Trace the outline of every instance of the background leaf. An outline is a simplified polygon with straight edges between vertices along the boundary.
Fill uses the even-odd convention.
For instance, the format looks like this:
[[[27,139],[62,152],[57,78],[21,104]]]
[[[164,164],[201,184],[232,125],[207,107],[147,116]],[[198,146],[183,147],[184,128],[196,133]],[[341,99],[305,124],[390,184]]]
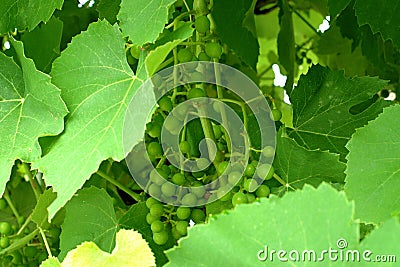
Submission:
[[[338,16],[346,7],[351,1],[352,0],[328,0],[328,2],[329,12],[332,20]]]
[[[42,194],[41,194],[33,211],[31,215],[32,221],[36,223],[38,227],[45,228],[47,224],[48,226],[48,211],[47,209],[52,202],[56,199],[56,194],[52,192],[52,189],[48,189]]]
[[[164,29],[164,27],[168,20],[168,8],[177,0],[151,0],[147,1],[137,0],[122,0],[121,7],[118,17],[121,29],[124,35],[129,37],[133,44],[141,46],[147,43],[153,43]]]
[[[96,10],[98,11],[100,20],[101,19],[105,18],[111,23],[109,24],[113,24],[118,21],[117,20],[117,15],[119,12],[120,8],[121,0],[100,0],[97,5]]]
[[[347,157],[348,162],[346,172],[347,176],[346,178],[345,191],[349,198],[355,201],[356,218],[360,218],[364,222],[380,223],[388,219],[392,216],[400,213],[400,200],[397,195],[400,190],[400,144],[399,140],[400,124],[400,106],[396,105],[385,109],[383,113],[376,119],[363,128],[357,130],[348,144],[347,147],[350,151]]]

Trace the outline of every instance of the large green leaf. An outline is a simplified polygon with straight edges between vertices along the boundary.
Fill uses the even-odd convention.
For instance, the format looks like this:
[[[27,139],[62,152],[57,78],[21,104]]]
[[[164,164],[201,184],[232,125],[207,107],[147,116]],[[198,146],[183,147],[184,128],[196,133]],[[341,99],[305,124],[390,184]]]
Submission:
[[[38,70],[49,73],[51,69],[52,63],[60,54],[60,46],[63,29],[63,22],[53,16],[46,24],[42,24],[36,28],[32,32],[28,32],[22,35],[21,40],[23,41],[25,50],[26,56],[33,59]]]
[[[383,266],[381,262],[367,263],[368,259],[374,260],[377,255],[393,255],[398,258],[400,246],[396,240],[400,231],[400,225],[397,220],[392,219],[366,237],[360,244],[359,239],[359,229],[357,221],[353,217],[353,203],[347,201],[343,192],[338,192],[330,186],[324,183],[317,189],[307,185],[301,190],[289,193],[281,198],[262,199],[258,202],[250,204],[239,205],[235,209],[211,218],[208,224],[196,225],[188,230],[188,236],[180,240],[179,245],[165,252],[170,261],[166,266],[192,267],[197,266],[344,266]],[[387,266],[398,266],[396,262],[387,262]],[[351,261],[354,254],[356,262]],[[266,257],[265,262],[258,259]],[[356,254],[361,258],[358,262]],[[339,259],[343,254],[343,260]],[[279,257],[286,259],[281,261]],[[369,254],[364,251],[370,250]]]
[[[392,40],[399,50],[400,48],[400,21],[398,18],[398,14],[400,14],[400,0],[381,0],[378,2],[371,0],[357,0],[355,7],[356,13],[358,20],[360,26],[367,24],[369,25],[374,33],[380,32],[385,40]]]
[[[332,20],[336,18],[348,5],[351,1],[352,0],[328,0],[328,2],[329,12]]]
[[[104,159],[111,158],[117,161],[124,159],[122,137],[123,123],[127,106],[146,77],[143,65],[139,61],[138,76],[134,75],[126,61],[125,52],[125,43],[117,26],[112,26],[106,21],[100,21],[90,25],[87,31],[77,36],[69,46],[53,64],[52,76],[54,84],[58,85],[62,91],[62,96],[71,112],[65,122],[65,132],[50,145],[51,149],[45,156],[35,162],[34,167],[43,172],[47,185],[51,185],[57,193],[57,198],[49,208],[51,218],[72,196],[97,169]],[[142,118],[136,118],[134,131],[132,133],[132,146],[143,137],[147,118],[146,114],[137,113]],[[141,103],[137,108],[147,110],[146,101],[155,103],[153,90],[147,90],[142,96]]]
[[[78,245],[85,241],[93,241],[103,250],[107,252],[111,252],[115,245],[115,235],[117,231],[118,225],[111,197],[102,189],[93,187],[80,190],[76,196],[71,199],[66,206],[66,213],[64,222],[62,226],[62,230],[60,238],[60,251],[59,258],[64,259],[68,252],[73,249]]]
[[[216,30],[222,42],[226,43],[242,60],[254,69],[256,68],[259,52],[259,46],[257,40],[249,29],[244,24],[245,20],[248,24],[249,20],[247,16],[249,9],[253,7],[252,4],[253,1],[231,0],[228,5],[223,1],[215,1],[213,6],[212,15],[215,22]]]
[[[0,147],[0,194],[2,194],[11,172],[11,169],[16,159],[20,159],[26,162],[31,162],[39,158],[41,154],[41,149],[38,142],[39,137],[59,134],[64,129],[63,118],[67,113],[65,105],[60,96],[60,90],[50,82],[49,76],[36,70],[34,63],[31,59],[27,59],[24,54],[22,42],[13,41],[12,43],[16,52],[16,56],[21,65],[19,67],[12,59],[0,52],[0,86],[1,90],[0,97],[0,133],[2,144]]]
[[[188,231],[188,236],[180,240],[179,246],[167,251],[167,256],[170,260],[169,266],[207,266],[211,265],[216,266],[286,266],[275,257],[273,262],[270,258],[266,262],[258,261],[257,252],[268,246],[268,250],[296,250],[300,251],[314,249],[317,253],[329,247],[336,248],[337,239],[344,238],[352,247],[358,243],[357,224],[351,221],[353,209],[353,205],[346,201],[344,194],[338,192],[327,184],[322,184],[318,190],[306,185],[303,190],[286,194],[283,198],[263,199],[259,202],[238,206],[232,211],[218,215],[207,224],[195,226]],[[311,266],[310,262],[300,262],[285,265],[288,266]],[[334,266],[332,262],[326,261],[323,266]]]
[[[33,211],[31,215],[32,221],[36,223],[38,227],[45,228],[48,226],[48,211],[47,209],[52,202],[56,199],[56,194],[52,192],[52,189],[48,189],[42,194],[41,194]]]
[[[373,95],[386,86],[386,82],[373,77],[358,77],[350,79],[345,78],[342,71],[333,71],[318,65],[312,67],[306,75],[301,77],[297,86],[291,95],[290,99],[293,107],[293,129],[288,131],[289,135],[295,138],[298,143],[310,149],[315,149],[328,150],[333,153],[341,154],[341,160],[347,153],[346,144],[356,129],[365,125],[368,121],[373,119],[382,111],[383,107],[390,104],[382,99],[380,99],[370,105],[363,111],[356,114],[350,113],[350,109],[355,106],[372,98]]]
[[[350,151],[347,157],[348,162],[346,171],[347,175],[346,180],[345,191],[351,200],[355,200],[356,214],[356,218],[360,218],[363,222],[370,222],[379,223],[389,218],[394,214],[400,213],[400,201],[399,197],[400,185],[400,144],[399,140],[400,124],[400,106],[396,105],[385,109],[383,113],[376,119],[363,128],[357,130],[348,144],[347,147]]]
[[[278,2],[280,7],[279,18],[280,26],[280,30],[278,36],[278,50],[279,60],[282,65],[286,70],[287,80],[285,86],[285,88],[289,94],[291,94],[294,81],[295,69],[295,47],[293,21],[292,16],[292,12],[289,7],[287,0],[279,0]]]
[[[133,44],[141,46],[145,44],[154,42],[163,30],[165,25],[168,21],[168,8],[177,0],[150,0],[146,1],[140,0],[122,0],[120,11],[117,17],[120,22],[120,26],[124,35],[129,37]]]
[[[34,29],[41,21],[47,22],[56,8],[61,9],[64,0],[24,0],[26,1],[18,0],[2,0],[0,7],[0,34],[8,33],[6,32],[10,31],[14,31],[14,29],[23,30],[27,28],[30,30]]]
[[[344,172],[346,165],[339,161],[339,155],[330,153],[326,151],[314,150],[309,150],[297,144],[295,140],[282,136],[278,133],[276,148],[276,156],[274,160],[274,165],[276,173],[289,185],[294,188],[302,188],[306,184],[310,184],[317,187],[322,181],[331,182],[344,182],[345,177]]]

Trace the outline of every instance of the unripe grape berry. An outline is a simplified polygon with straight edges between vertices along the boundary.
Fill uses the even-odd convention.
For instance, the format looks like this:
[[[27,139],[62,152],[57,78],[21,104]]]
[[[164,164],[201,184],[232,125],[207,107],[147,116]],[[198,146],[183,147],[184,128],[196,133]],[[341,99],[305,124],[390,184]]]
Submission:
[[[190,208],[186,207],[178,207],[177,211],[176,212],[177,217],[182,220],[184,220],[190,217],[191,212]]]
[[[238,192],[234,194],[232,198],[232,203],[234,206],[239,204],[246,203],[247,203],[247,196],[242,192]]]
[[[184,48],[184,49],[179,50],[178,55],[178,61],[181,63],[190,62],[192,60],[193,56],[193,55],[192,51],[188,48]]]
[[[272,165],[268,164],[263,164],[257,168],[257,174],[261,179],[268,180],[272,178],[274,173],[274,167]]]
[[[197,198],[195,194],[191,193],[190,193],[188,194],[187,194],[182,198],[181,203],[186,206],[192,206],[196,204],[197,202]]]
[[[190,189],[192,189],[192,193],[196,195],[198,198],[202,198],[204,195],[206,191],[206,189],[201,185],[193,185],[195,186]]]
[[[256,168],[253,164],[248,164],[245,169],[245,173],[244,171],[245,176],[250,177],[252,177],[254,175]]]
[[[163,152],[160,143],[156,142],[151,142],[147,147],[148,154],[151,156],[161,156]]]
[[[192,89],[188,92],[187,98],[189,99],[192,99],[200,97],[205,97],[206,95],[203,89],[197,87]]]
[[[155,204],[151,206],[150,210],[150,214],[154,216],[160,216],[164,213],[164,209],[162,204]]]
[[[281,111],[277,109],[273,109],[272,111],[271,109],[270,118],[275,121],[279,121],[282,117],[282,115]]]
[[[233,171],[229,173],[228,178],[228,182],[233,185],[236,185],[240,180],[242,176],[240,172],[234,171]]]
[[[207,43],[205,46],[205,51],[206,53],[209,57],[219,59],[221,57],[222,53],[222,48],[220,44],[214,42],[212,43]]]
[[[244,182],[243,186],[244,190],[246,190],[248,192],[252,192],[257,189],[258,183],[253,179],[248,179]]]
[[[141,50],[139,46],[135,45],[134,45],[130,48],[130,52],[131,56],[137,59],[139,59],[140,54],[140,50]]]
[[[155,221],[160,220],[160,216],[154,216],[149,213],[146,215],[146,222],[150,225]]]
[[[164,229],[164,225],[161,221],[157,220],[153,222],[152,221],[151,228],[151,229],[153,233],[157,233],[163,231]]]
[[[160,186],[165,183],[167,178],[168,178],[168,173],[166,173],[163,169],[159,168],[155,169],[153,169],[150,174],[150,181]]]
[[[173,105],[170,98],[166,96],[164,96],[162,97],[158,100],[158,104],[161,110],[168,112],[172,111]]]
[[[186,235],[187,234],[188,222],[186,221],[178,221],[175,226],[177,231],[182,235]]]
[[[161,134],[161,126],[157,123],[149,123],[148,122],[146,131],[148,135],[154,138],[159,138],[160,140]]]
[[[0,240],[0,246],[2,249],[7,248],[10,244],[9,238],[7,237],[1,237]]]
[[[198,55],[198,60],[201,61],[209,61],[212,59],[204,52],[200,52]]]
[[[179,147],[181,151],[181,152],[185,154],[190,153],[190,151],[191,147],[189,142],[187,141],[182,141],[181,143],[180,141]]]
[[[151,184],[148,189],[148,193],[152,196],[159,196],[157,197],[161,196],[161,187],[159,185],[155,184]]]
[[[167,231],[163,230],[165,231],[162,231],[157,233],[153,233],[153,239],[155,243],[159,245],[163,245],[167,243],[168,239],[168,235]]]
[[[217,173],[219,176],[223,174],[226,170],[226,173],[229,173],[229,162],[225,161],[223,162],[222,162],[218,164],[216,169]]]
[[[191,213],[191,217],[194,222],[197,223],[201,223],[205,221],[205,215],[203,210],[199,209],[193,209]]]
[[[169,115],[171,116],[168,116],[168,119],[163,125],[165,128],[166,129],[173,134],[178,134],[179,132],[180,127],[182,123],[177,117],[173,116]]]
[[[209,160],[206,158],[200,158],[196,160],[196,165],[198,169],[199,170],[203,170],[207,168],[210,164]]]
[[[246,195],[247,199],[247,203],[251,203],[255,201],[256,199],[256,198],[253,194],[249,193],[247,194]]]
[[[210,20],[206,17],[208,16],[198,16],[195,21],[195,25],[196,31],[203,34],[209,31],[210,29]]]
[[[268,157],[273,157],[275,154],[275,149],[271,146],[266,146],[262,151],[263,156]]]
[[[185,184],[186,180],[184,175],[181,173],[177,173],[173,175],[171,180],[172,180],[173,183],[177,185],[181,185]]]
[[[160,202],[154,198],[151,197],[147,199],[146,202],[146,206],[150,209],[153,204],[160,204]]]
[[[269,196],[270,192],[270,188],[266,185],[261,185],[256,191],[256,192],[257,197],[265,197]]]
[[[161,187],[161,191],[164,196],[170,197],[174,195],[175,195],[175,186],[173,184],[169,183],[164,183]]]
[[[11,231],[11,227],[9,223],[7,222],[1,222],[0,225],[0,233],[4,235],[6,235],[10,233]]]

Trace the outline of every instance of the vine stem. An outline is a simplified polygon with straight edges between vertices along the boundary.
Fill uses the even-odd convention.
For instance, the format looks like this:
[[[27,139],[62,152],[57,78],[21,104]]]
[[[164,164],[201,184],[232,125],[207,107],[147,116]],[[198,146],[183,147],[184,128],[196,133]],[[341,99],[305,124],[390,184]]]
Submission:
[[[20,235],[29,224],[30,223],[32,218],[32,214],[30,214],[18,231],[16,235],[18,235],[16,236]]]
[[[38,227],[40,233],[42,237],[43,241],[45,245],[45,247],[49,256],[49,257],[53,257],[52,256],[51,250],[46,237],[44,232],[42,228],[40,227]]]
[[[17,219],[21,217],[20,216],[11,198],[7,189],[6,189],[4,193],[4,198],[6,201],[8,205],[12,211],[14,215]]]
[[[293,190],[295,190],[295,188],[293,188],[290,184],[286,182],[280,177],[275,173],[274,173],[273,177],[280,183],[287,188],[289,188]]]
[[[98,169],[97,174],[112,184],[119,188],[130,196],[136,201],[139,202],[140,200],[140,195],[131,191],[130,189],[118,181],[114,179],[107,174],[99,170]]]
[[[23,162],[22,165],[24,171],[27,176],[28,176],[30,184],[35,195],[37,201],[42,193],[40,187],[35,178],[32,174],[30,168],[27,163]]]

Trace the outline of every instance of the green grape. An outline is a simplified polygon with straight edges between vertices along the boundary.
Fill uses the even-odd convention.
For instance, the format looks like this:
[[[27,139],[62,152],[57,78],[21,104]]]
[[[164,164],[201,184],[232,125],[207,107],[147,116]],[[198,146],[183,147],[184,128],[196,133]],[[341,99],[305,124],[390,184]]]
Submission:
[[[256,192],[257,197],[265,197],[269,196],[270,192],[270,188],[266,185],[261,185],[256,191]]]
[[[0,233],[4,235],[6,235],[10,233],[11,231],[11,227],[9,223],[7,222],[1,222],[0,225]]]
[[[203,211],[204,210],[198,209],[193,209],[191,213],[191,217],[194,222],[197,223],[201,223],[205,221],[205,215]]]
[[[0,240],[0,246],[2,249],[7,248],[10,244],[9,238],[7,237],[1,237]]]
[[[253,176],[256,171],[256,166],[255,168],[253,164],[247,164],[246,169],[244,171],[244,175],[248,177],[253,177]]]
[[[138,60],[129,54],[127,56],[127,61],[129,65],[134,65],[138,63]]]
[[[236,185],[240,180],[242,176],[240,172],[234,171],[233,171],[228,174],[228,182],[233,185]]]
[[[209,160],[205,158],[198,158],[196,161],[197,168],[200,170],[203,170],[207,168],[210,164]]]
[[[140,51],[141,51],[140,47],[136,45],[134,45],[130,48],[130,52],[131,56],[137,59],[139,59],[140,55]]]
[[[181,238],[182,236],[176,229],[174,226],[171,230],[172,235],[175,240],[177,240]]]
[[[175,195],[175,185],[174,185],[170,183],[164,183],[161,187],[161,191],[164,196],[170,197],[174,195]]]
[[[19,225],[21,225],[25,222],[25,218],[23,216],[19,216],[21,217],[18,217],[17,221]]]
[[[159,124],[155,123],[148,123],[146,131],[148,135],[154,138],[156,138],[160,139],[161,135],[161,126]]]
[[[191,173],[194,178],[200,178],[204,176],[204,172],[203,171],[192,171]],[[195,169],[195,170],[198,168],[194,167]]]
[[[230,198],[230,197],[228,193],[230,192],[230,187],[228,186],[222,186],[218,188],[217,193],[217,197],[220,201],[224,201],[228,200],[226,198],[227,196],[229,200]]]
[[[165,183],[167,178],[168,178],[168,173],[164,170],[161,168],[155,168],[157,169],[153,169],[150,173],[150,181],[158,185],[161,185]]]
[[[212,59],[204,52],[200,52],[198,55],[198,60],[201,61],[209,61]]]
[[[26,246],[25,248],[24,246],[23,253],[27,258],[31,259],[35,257],[38,253],[38,249],[34,246]]]
[[[157,233],[163,231],[164,229],[164,223],[160,222],[162,221],[156,220],[151,223],[151,229],[153,233]]]
[[[193,55],[192,51],[188,48],[180,49],[177,55],[178,57],[178,61],[181,63],[190,62],[192,60],[193,56]]]
[[[180,141],[179,147],[182,153],[186,154],[190,153],[191,147],[189,142],[187,141],[182,141],[181,143]]]
[[[216,88],[213,86],[207,86],[206,89],[206,95],[209,97],[213,98],[217,98],[218,96],[218,94]]]
[[[7,206],[7,203],[5,199],[1,198],[0,201],[0,210],[4,210]]]
[[[146,222],[150,225],[155,221],[160,220],[161,217],[159,216],[154,216],[149,213],[146,215]]]
[[[274,110],[271,110],[270,117],[273,121],[278,121],[282,118],[282,114],[280,110],[276,109],[272,109]]]
[[[195,194],[191,193],[184,195],[181,201],[182,205],[188,206],[192,206],[196,204],[197,202],[197,196]]]
[[[205,15],[209,12],[208,9],[207,4],[205,0],[194,0],[193,3],[193,9],[196,13],[198,15]]]
[[[160,143],[156,142],[151,142],[147,147],[148,154],[151,156],[156,156],[154,157],[161,156],[163,152]]]
[[[164,208],[162,204],[155,204],[151,206],[150,210],[150,214],[154,216],[158,216],[158,217],[162,216],[164,212]]]
[[[253,194],[249,193],[250,194],[246,194],[247,199],[247,203],[251,203],[255,201],[256,199],[256,198]]]
[[[222,162],[224,160],[224,156],[222,152],[218,150],[217,149],[216,154],[214,160],[216,162]]]
[[[161,196],[161,187],[159,185],[155,184],[151,184],[148,189],[148,191],[149,195],[154,196],[159,196],[157,197]]]
[[[146,202],[146,206],[150,209],[153,204],[160,204],[160,202],[154,198],[151,197],[147,199]]]
[[[163,177],[166,179],[168,178],[171,173],[171,169],[168,167],[170,166],[164,165],[162,166],[161,167],[161,168],[167,176],[165,177],[167,178]]]
[[[165,128],[166,129],[173,134],[178,134],[182,123],[177,117],[173,116],[168,116],[169,118],[163,125]]]
[[[196,31],[203,34],[209,31],[210,29],[210,20],[206,17],[208,16],[200,16],[196,18],[195,23],[195,27]]]
[[[167,243],[168,239],[168,235],[167,231],[163,230],[165,231],[162,231],[157,233],[153,233],[153,239],[155,243],[159,245],[163,245]]]
[[[196,87],[192,89],[188,92],[187,98],[190,99],[192,99],[200,97],[206,97],[206,95],[203,89]]]
[[[190,217],[191,212],[190,208],[186,207],[178,207],[176,213],[177,217],[181,220],[184,220]]]
[[[173,105],[170,98],[166,96],[164,96],[162,97],[158,100],[158,104],[161,110],[168,112],[172,111]]]
[[[262,151],[263,156],[267,157],[270,158],[268,157],[273,157],[275,154],[275,149],[271,146],[266,146]]]
[[[224,152],[225,150],[226,152],[226,147],[227,149],[226,145],[221,142],[218,142],[217,145],[217,149]]]
[[[239,204],[247,203],[247,196],[242,192],[238,192],[234,194],[232,198],[232,204],[235,206]]]
[[[198,185],[193,185],[195,186],[190,189],[192,189],[192,193],[196,195],[198,198],[202,198],[204,195],[206,190],[201,183]]]
[[[223,111],[223,103],[215,101],[214,103],[213,101],[213,108],[215,112],[220,113],[221,111],[222,109]]]
[[[222,53],[222,48],[220,44],[214,42],[212,43],[207,43],[205,46],[205,51],[206,53],[209,57],[219,59],[221,57]]]
[[[177,173],[173,175],[171,180],[172,180],[173,183],[177,185],[183,185],[186,181],[185,176],[181,173]]]
[[[268,180],[272,178],[274,173],[274,167],[272,165],[268,164],[262,164],[262,165],[258,167],[256,171],[259,178],[266,180]]]
[[[178,170],[179,169],[175,166],[171,164],[170,166],[169,164],[170,172],[171,173],[176,173]]]
[[[225,172],[229,173],[230,170],[229,166],[229,162],[225,161],[224,161],[220,163],[216,166],[217,175],[218,173],[219,177],[221,175]]]
[[[182,236],[187,234],[188,222],[186,221],[178,221],[175,226],[176,229]]]
[[[252,192],[257,188],[258,184],[254,179],[248,179],[244,182],[243,186],[244,190],[246,190],[248,192]]]

